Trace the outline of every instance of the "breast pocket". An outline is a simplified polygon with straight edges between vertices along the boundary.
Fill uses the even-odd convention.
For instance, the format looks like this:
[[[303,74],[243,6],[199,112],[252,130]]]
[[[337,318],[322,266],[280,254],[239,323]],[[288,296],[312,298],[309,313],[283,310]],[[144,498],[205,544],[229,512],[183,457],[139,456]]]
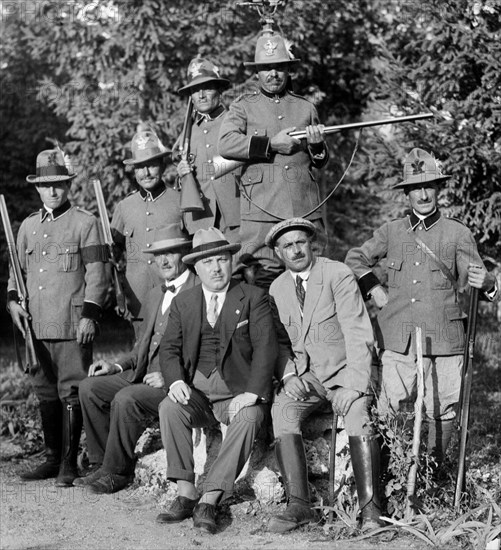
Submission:
[[[452,287],[452,283],[444,272],[435,264],[431,263],[430,267],[431,275],[431,288],[439,290],[445,289],[449,289]],[[452,262],[443,261],[444,263],[451,273],[453,268]]]
[[[389,287],[399,287],[401,283],[401,273],[402,263],[403,263],[401,259],[389,258],[387,262],[388,284]]]
[[[35,251],[33,247],[30,247],[25,250],[25,256],[26,268],[27,272],[31,272],[35,270],[36,259],[35,256]]]
[[[80,254],[78,245],[63,245],[58,255],[58,271],[63,272],[73,272],[78,270],[80,266]]]

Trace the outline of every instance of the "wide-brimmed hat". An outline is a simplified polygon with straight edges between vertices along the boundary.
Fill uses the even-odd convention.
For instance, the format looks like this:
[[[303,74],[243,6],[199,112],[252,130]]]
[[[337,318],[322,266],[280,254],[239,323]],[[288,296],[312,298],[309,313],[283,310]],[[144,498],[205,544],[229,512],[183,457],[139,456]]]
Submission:
[[[298,217],[294,217],[280,222],[272,227],[265,238],[265,244],[270,248],[274,248],[276,242],[281,235],[290,231],[297,230],[304,231],[312,237],[317,235],[317,229],[311,221]]]
[[[444,182],[452,176],[442,174],[440,163],[435,158],[433,155],[419,148],[413,148],[404,160],[403,177],[403,181],[392,186],[392,189],[403,188],[433,182]]]
[[[31,183],[46,183],[68,181],[74,179],[77,174],[71,173],[68,167],[70,167],[69,160],[60,149],[51,149],[49,150],[44,150],[37,155],[36,162],[36,175],[27,175],[26,180]]]
[[[172,152],[166,148],[156,134],[150,130],[145,131],[138,131],[133,137],[130,145],[133,158],[122,161],[126,165],[133,165],[143,163],[147,161],[162,157]]]
[[[230,243],[225,237],[221,231],[211,226],[208,230],[200,229],[195,232],[193,239],[193,248],[190,253],[182,258],[183,262],[186,264],[193,264],[200,259],[212,256],[224,252],[229,252],[233,254],[240,250],[242,244],[238,243]]]
[[[201,84],[211,82],[216,84],[222,90],[227,89],[230,85],[230,81],[220,76],[218,67],[217,67],[210,61],[201,57],[197,57],[190,62],[187,72],[188,82],[186,85],[177,90],[179,94],[183,95],[191,93],[192,88]]]
[[[267,31],[258,38],[256,46],[254,62],[244,62],[244,66],[252,66],[257,67],[261,65],[270,65],[274,64],[283,65],[292,65],[297,64],[300,60],[293,57],[287,46],[285,39],[279,34],[272,31]]]
[[[144,253],[149,253],[153,254],[170,251],[174,249],[186,246],[191,244],[191,239],[182,229],[179,223],[174,223],[155,229],[154,240],[150,248],[141,250]]]

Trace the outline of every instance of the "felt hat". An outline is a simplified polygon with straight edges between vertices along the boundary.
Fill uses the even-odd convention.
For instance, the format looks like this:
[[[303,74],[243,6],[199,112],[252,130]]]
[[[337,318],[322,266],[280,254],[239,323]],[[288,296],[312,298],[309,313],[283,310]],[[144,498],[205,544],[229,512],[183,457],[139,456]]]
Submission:
[[[163,227],[160,227],[155,230],[154,239],[150,248],[141,250],[143,252],[152,254],[170,251],[177,248],[189,245],[191,244],[191,240],[187,234],[182,230],[180,224],[170,224]]]
[[[418,186],[425,183],[436,182],[434,183],[444,182],[452,176],[442,174],[441,167],[439,163],[433,155],[419,148],[413,148],[404,160],[403,177],[403,181],[392,186],[392,189],[397,189],[414,186]]]
[[[265,244],[270,248],[274,248],[276,242],[281,235],[290,231],[297,230],[305,231],[307,233],[312,237],[316,236],[317,229],[312,222],[303,218],[295,217],[280,222],[272,227],[265,238]]]
[[[160,158],[172,152],[166,148],[154,132],[150,130],[136,132],[130,143],[132,158],[122,161],[126,165],[131,165],[140,164],[153,159]]]
[[[233,254],[240,250],[242,244],[238,243],[230,243],[225,237],[221,231],[211,226],[208,230],[200,229],[195,232],[193,239],[193,248],[190,253],[182,258],[183,262],[186,264],[193,264],[200,259],[216,255],[222,252],[229,252]]]
[[[190,62],[187,72],[188,81],[186,85],[178,89],[178,93],[182,95],[186,95],[191,93],[191,89],[204,83],[213,82],[222,90],[227,89],[230,85],[230,81],[220,76],[219,69],[210,61],[201,57],[197,57]]]
[[[59,149],[52,149],[48,150],[44,150],[37,155],[36,164],[36,175],[27,175],[26,180],[31,183],[45,183],[69,181],[75,178],[77,174],[72,173],[70,162],[68,157],[64,155],[63,151]]]
[[[244,66],[251,66],[258,67],[261,65],[293,65],[298,63],[300,59],[296,59],[289,50],[285,40],[280,34],[267,30],[258,38],[256,46],[254,62],[244,62]]]

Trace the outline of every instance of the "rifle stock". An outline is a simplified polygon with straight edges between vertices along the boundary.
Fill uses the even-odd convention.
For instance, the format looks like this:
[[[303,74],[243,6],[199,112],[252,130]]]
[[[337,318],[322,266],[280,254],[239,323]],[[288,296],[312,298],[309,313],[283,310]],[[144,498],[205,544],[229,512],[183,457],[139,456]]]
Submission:
[[[106,206],[100,180],[96,178],[91,181],[93,182],[99,214],[105,242],[108,246],[109,254],[112,266],[113,276],[113,282],[115,293],[117,307],[117,311],[120,316],[124,316],[126,312],[126,301],[122,283],[121,284],[118,266],[118,262],[115,256],[113,245],[114,244]]]
[[[20,304],[23,309],[29,313],[28,304],[28,298],[26,286],[24,280],[10,221],[4,195],[0,195],[0,212],[8,247],[10,265],[13,273]],[[34,345],[32,324],[27,318],[23,318],[23,322],[25,331],[25,364],[23,367],[17,347],[17,340],[15,340],[16,344],[16,352],[20,369],[25,373],[31,373],[36,372],[39,368],[39,363]]]

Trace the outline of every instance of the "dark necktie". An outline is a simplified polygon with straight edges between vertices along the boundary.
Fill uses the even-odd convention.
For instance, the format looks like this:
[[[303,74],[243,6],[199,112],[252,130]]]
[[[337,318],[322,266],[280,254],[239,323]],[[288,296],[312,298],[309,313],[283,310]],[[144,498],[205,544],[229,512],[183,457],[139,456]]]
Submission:
[[[298,275],[296,278],[296,294],[300,307],[301,311],[303,311],[305,296],[305,290],[303,284],[303,279]]]
[[[175,285],[168,285],[162,284],[161,287],[161,289],[163,293],[170,292],[175,293],[176,289]]]

